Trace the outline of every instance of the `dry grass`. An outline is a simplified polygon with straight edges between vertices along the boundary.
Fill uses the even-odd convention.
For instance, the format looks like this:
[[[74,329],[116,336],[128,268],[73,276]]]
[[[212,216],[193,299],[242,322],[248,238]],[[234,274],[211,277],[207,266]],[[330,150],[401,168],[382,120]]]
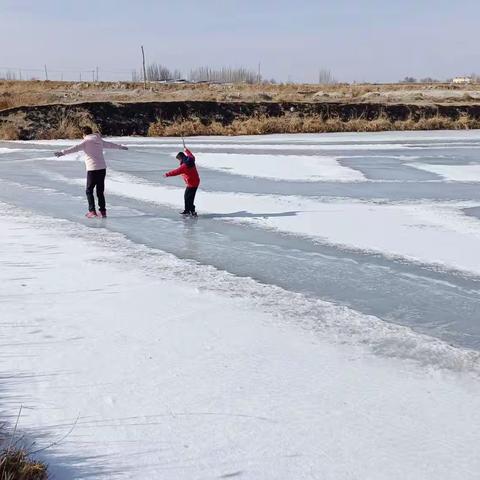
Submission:
[[[46,465],[40,462],[30,459],[27,453],[24,451],[16,449],[9,449],[0,453],[0,480],[45,480],[48,478]]]
[[[202,136],[217,135],[221,136],[254,135],[292,133],[368,132],[418,130],[455,130],[480,129],[480,121],[465,114],[455,119],[439,115],[431,117],[410,118],[406,120],[398,121],[392,120],[382,113],[377,119],[353,118],[344,121],[340,117],[323,118],[318,115],[305,116],[294,114],[287,114],[279,117],[272,117],[261,115],[248,118],[238,118],[229,123],[225,123],[196,118],[184,118],[173,121],[159,120],[150,124],[148,131],[148,136]],[[80,112],[61,113],[51,125],[37,125],[35,133],[35,139],[82,138],[82,127],[88,125],[95,131],[100,131],[95,122],[87,112]],[[26,127],[25,119],[14,117],[0,124],[0,140],[17,140],[22,138],[22,129]]]
[[[13,123],[7,122],[0,124],[0,140],[19,140],[21,137],[21,131],[19,127]]]
[[[60,103],[65,104],[106,101],[119,102],[176,101],[258,102],[262,101],[281,102],[328,102],[343,101],[353,103],[369,103],[373,102],[390,103],[459,103],[468,104],[480,102],[480,85],[468,85],[462,86],[446,84],[388,84],[384,85],[362,84],[350,85],[346,84],[330,85],[305,84],[257,85],[235,84],[220,85],[214,84],[167,84],[149,83],[146,91],[141,83],[125,82],[110,82],[92,83],[28,81],[0,81],[0,110],[18,106]]]
[[[83,110],[74,112],[60,112],[52,119],[48,121],[37,121],[27,120],[26,112],[17,112],[0,121],[0,140],[17,140],[25,138],[23,134],[25,130],[31,129],[33,125],[35,132],[35,138],[47,140],[61,138],[70,138],[74,139],[83,137],[82,130],[82,126],[89,126],[95,131],[99,131],[98,127],[90,114]]]
[[[339,132],[373,132],[403,130],[455,130],[480,128],[480,121],[469,117],[465,115],[461,116],[456,120],[438,115],[430,118],[422,118],[415,120],[411,118],[403,121],[393,121],[384,116],[371,120],[359,118],[343,121],[338,118],[323,119],[319,116],[302,117],[294,115],[279,117],[260,116],[251,118],[237,119],[230,123],[225,125],[217,121],[205,122],[199,119],[180,120],[174,123],[168,123],[160,121],[151,124],[148,132],[148,136],[164,136],[233,135],[253,135],[287,133],[316,133]]]
[[[46,140],[62,138],[75,139],[83,138],[82,127],[89,126],[95,131],[99,131],[99,128],[89,114],[85,112],[81,112],[75,113],[60,114],[56,121],[55,120],[56,127],[48,127],[40,130],[37,134],[37,139],[42,139]]]
[[[18,424],[22,410],[21,406],[13,432],[7,432],[4,424],[0,424],[0,480],[45,480],[48,478],[47,471],[47,466],[42,462],[32,459],[29,453],[19,445],[23,442],[23,437],[15,439]]]

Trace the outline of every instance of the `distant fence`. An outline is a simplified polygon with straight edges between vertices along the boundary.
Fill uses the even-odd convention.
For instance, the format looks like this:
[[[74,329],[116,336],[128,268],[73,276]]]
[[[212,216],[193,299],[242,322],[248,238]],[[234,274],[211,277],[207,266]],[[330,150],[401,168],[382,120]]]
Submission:
[[[104,81],[131,81],[134,69],[124,70],[110,70],[97,67],[90,69],[77,70],[67,69],[52,69],[47,66],[43,68],[22,68],[0,67],[0,80],[14,80],[18,81],[27,80],[40,80],[63,81],[93,82]]]

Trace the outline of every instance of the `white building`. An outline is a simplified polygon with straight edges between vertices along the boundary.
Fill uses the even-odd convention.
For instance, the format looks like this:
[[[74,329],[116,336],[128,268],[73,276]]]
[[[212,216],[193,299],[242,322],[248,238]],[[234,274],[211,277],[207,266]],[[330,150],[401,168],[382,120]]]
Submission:
[[[473,83],[473,79],[471,77],[463,76],[461,77],[457,77],[453,78],[452,83],[455,84],[469,84]]]

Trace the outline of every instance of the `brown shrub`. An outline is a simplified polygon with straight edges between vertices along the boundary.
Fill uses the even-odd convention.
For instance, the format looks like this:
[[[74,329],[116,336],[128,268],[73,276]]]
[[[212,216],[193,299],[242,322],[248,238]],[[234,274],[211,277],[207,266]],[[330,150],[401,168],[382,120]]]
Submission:
[[[480,120],[473,118],[472,118],[467,114],[463,114],[459,116],[459,117],[456,121],[456,125],[457,129],[479,129],[480,127]]]
[[[406,120],[393,121],[383,112],[379,117],[369,120],[362,117],[346,120],[336,117],[325,119],[318,115],[303,117],[294,114],[276,117],[260,116],[235,119],[229,124],[224,125],[216,121],[209,123],[203,122],[198,119],[181,120],[172,124],[167,124],[160,121],[151,124],[148,132],[148,136],[181,136],[216,135],[256,135],[282,133],[315,133],[338,132],[373,132],[403,130],[427,130],[480,128],[480,121],[465,115],[460,116],[457,120],[439,115],[429,118],[422,117],[418,119],[410,118]]]
[[[149,128],[148,126],[147,136],[152,137],[160,137],[165,136],[165,126],[162,122],[157,120],[156,122],[150,123]]]
[[[21,137],[21,132],[20,127],[11,122],[5,122],[1,124],[0,125],[0,140],[19,140]],[[1,476],[0,479],[1,480]]]
[[[455,120],[445,117],[438,115],[428,118],[420,118],[417,123],[416,130],[444,130],[455,129]]]
[[[47,480],[47,468],[45,464],[30,459],[25,451],[9,449],[0,453],[0,480]]]
[[[46,140],[62,138],[77,139],[83,138],[82,127],[89,126],[95,131],[100,131],[97,125],[91,117],[91,116],[84,112],[79,113],[62,113],[56,118],[54,122],[56,125],[43,130],[40,130],[36,136],[37,139],[44,139]]]
[[[0,100],[0,110],[3,110],[8,109],[12,107],[12,102],[8,99],[3,98],[1,99]]]
[[[393,125],[393,130],[406,131],[416,130],[417,123],[414,119],[410,118],[406,120],[403,120],[395,121]]]

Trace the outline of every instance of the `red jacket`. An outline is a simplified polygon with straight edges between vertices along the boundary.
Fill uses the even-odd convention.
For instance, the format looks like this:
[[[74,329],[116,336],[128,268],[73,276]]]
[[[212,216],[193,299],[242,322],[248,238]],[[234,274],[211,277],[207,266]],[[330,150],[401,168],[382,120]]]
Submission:
[[[182,176],[188,188],[197,188],[200,184],[200,178],[197,170],[195,164],[195,157],[189,149],[185,148],[185,153],[187,157],[186,161],[181,163],[179,167],[165,174],[168,177],[182,175]]]

